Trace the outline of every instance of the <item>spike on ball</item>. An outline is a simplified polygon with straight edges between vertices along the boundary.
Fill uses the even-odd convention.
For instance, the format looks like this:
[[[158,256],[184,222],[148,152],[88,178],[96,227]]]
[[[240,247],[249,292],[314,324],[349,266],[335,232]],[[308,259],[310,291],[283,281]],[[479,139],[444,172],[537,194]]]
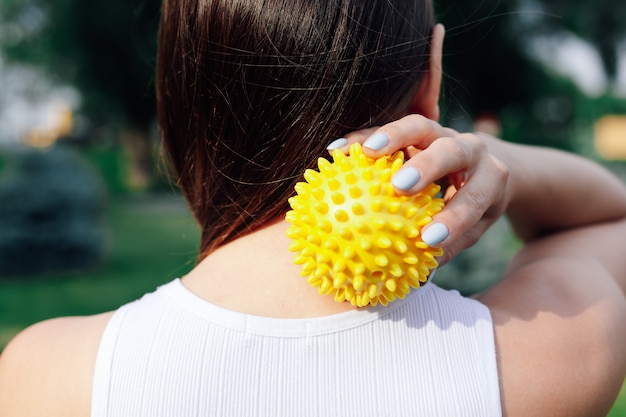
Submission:
[[[413,288],[418,288],[426,282],[431,269],[437,266],[436,257],[443,254],[442,249],[429,247],[421,239],[421,230],[444,205],[443,199],[435,197],[441,188],[433,183],[417,194],[410,196],[402,196],[392,192],[391,179],[405,161],[403,152],[374,159],[367,157],[359,144],[352,144],[348,156],[338,150],[333,151],[333,162],[319,157],[317,171],[308,169],[304,175],[305,181],[296,185],[296,195],[289,200],[291,209],[285,216],[290,225],[286,235],[294,241],[289,249],[296,253],[294,262],[302,267],[301,275],[305,276],[311,285],[318,287],[320,293],[333,295],[337,302],[347,301],[358,307],[388,303],[398,298],[402,299]]]

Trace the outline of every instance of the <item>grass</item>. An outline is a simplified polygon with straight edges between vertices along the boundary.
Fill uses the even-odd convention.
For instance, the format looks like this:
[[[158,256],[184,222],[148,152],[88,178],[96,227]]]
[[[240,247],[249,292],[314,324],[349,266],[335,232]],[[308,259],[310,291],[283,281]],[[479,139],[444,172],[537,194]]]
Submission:
[[[626,416],[626,383],[622,388],[622,389],[618,397],[616,402],[607,417],[621,417]]]

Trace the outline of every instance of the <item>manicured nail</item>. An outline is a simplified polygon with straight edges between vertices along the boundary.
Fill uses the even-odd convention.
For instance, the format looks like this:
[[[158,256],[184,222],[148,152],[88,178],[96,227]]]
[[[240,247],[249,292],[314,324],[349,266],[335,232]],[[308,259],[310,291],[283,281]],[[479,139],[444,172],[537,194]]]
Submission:
[[[431,247],[437,245],[447,238],[449,234],[448,228],[442,223],[432,223],[427,229],[423,231],[421,236],[424,243]]]
[[[376,151],[381,149],[389,143],[389,138],[385,133],[379,132],[369,137],[363,144],[363,146]]]
[[[404,191],[408,190],[414,186],[419,181],[420,177],[419,171],[414,168],[408,167],[399,170],[393,177],[391,181],[392,185],[397,188]]]
[[[345,138],[339,138],[334,141],[327,146],[327,150],[330,151],[344,147],[348,142],[349,141]]]

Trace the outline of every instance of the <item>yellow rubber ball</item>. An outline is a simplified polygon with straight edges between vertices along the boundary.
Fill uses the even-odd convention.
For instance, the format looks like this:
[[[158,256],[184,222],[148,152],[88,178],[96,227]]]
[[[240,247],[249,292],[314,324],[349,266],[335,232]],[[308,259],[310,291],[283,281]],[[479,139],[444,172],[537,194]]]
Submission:
[[[297,194],[288,200],[292,209],[285,216],[290,225],[286,235],[293,240],[288,250],[296,253],[294,263],[302,266],[301,273],[322,294],[334,295],[336,302],[348,301],[359,307],[381,304],[386,305],[398,298],[403,298],[414,288],[418,288],[427,281],[431,270],[438,266],[435,257],[443,254],[442,248],[431,248],[421,240],[421,231],[444,206],[444,200],[436,196],[441,188],[433,183],[415,195],[403,196],[396,193],[390,179],[404,164],[404,155],[402,151],[375,159],[367,157],[359,144],[352,144],[348,155],[336,149],[332,154],[333,162],[319,157],[318,164],[319,171],[308,169],[304,174],[305,182],[298,182],[295,188]]]

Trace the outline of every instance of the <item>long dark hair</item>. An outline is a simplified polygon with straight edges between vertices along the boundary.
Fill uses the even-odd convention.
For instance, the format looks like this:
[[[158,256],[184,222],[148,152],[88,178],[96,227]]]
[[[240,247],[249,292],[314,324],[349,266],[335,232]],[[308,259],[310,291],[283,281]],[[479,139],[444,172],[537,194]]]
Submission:
[[[284,214],[288,209],[287,201],[305,169],[313,167],[318,157],[326,154],[325,148],[330,141],[352,130],[386,123],[402,116],[416,92],[421,76],[427,67],[430,36],[434,23],[431,0],[164,0],[158,46],[157,85],[158,115],[166,155],[202,231],[200,259],[221,245],[260,227]]]

